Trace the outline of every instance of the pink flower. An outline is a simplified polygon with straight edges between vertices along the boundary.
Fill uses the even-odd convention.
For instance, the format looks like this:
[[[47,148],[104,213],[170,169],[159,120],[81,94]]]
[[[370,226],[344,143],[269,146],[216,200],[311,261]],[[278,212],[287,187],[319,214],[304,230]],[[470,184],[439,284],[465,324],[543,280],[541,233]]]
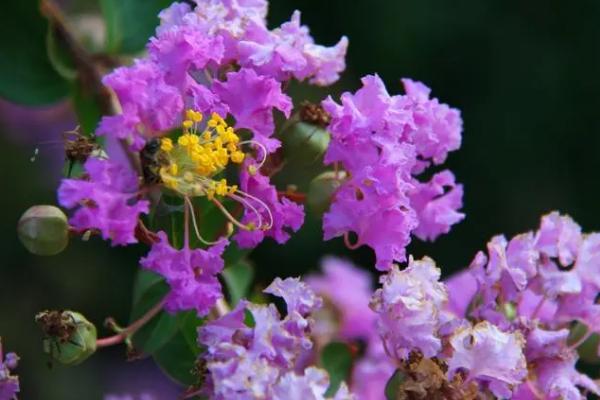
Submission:
[[[63,207],[72,208],[79,207],[70,219],[70,223],[75,229],[83,231],[93,229],[99,230],[105,240],[111,239],[113,245],[124,245],[137,242],[135,235],[135,230],[140,214],[149,212],[149,202],[145,200],[136,201],[136,192],[138,188],[138,179],[135,173],[122,165],[91,157],[87,161],[84,166],[86,172],[89,176],[89,180],[79,179],[63,179],[58,191],[59,202]]]
[[[115,91],[124,112],[119,115],[103,117],[97,130],[97,134],[115,137],[128,140],[133,150],[140,150],[143,146],[145,139],[161,135],[163,131],[173,128],[179,119],[183,108],[183,100],[179,91],[165,82],[163,72],[154,64],[147,60],[138,60],[132,66],[117,68],[110,74],[104,77],[103,83]]]
[[[414,231],[415,235],[424,240],[434,240],[441,234],[449,233],[451,226],[459,222],[464,218],[464,214],[456,211],[462,207],[462,200],[463,194],[462,185],[456,185],[454,175],[448,170],[435,174],[429,182],[425,183],[418,183],[415,189],[411,195],[411,205],[416,211],[419,224]]]
[[[460,221],[465,216],[457,211],[462,205],[462,186],[455,183],[453,176],[448,170],[438,174],[428,183],[420,183],[416,178],[430,163],[430,158],[436,164],[444,161],[448,152],[459,147],[462,125],[459,112],[428,98],[429,90],[424,85],[406,80],[407,95],[390,96],[380,78],[375,75],[362,78],[363,87],[353,94],[345,93],[341,96],[341,104],[337,104],[329,97],[322,105],[332,118],[329,127],[331,142],[325,156],[325,164],[339,164],[348,174],[349,178],[345,179],[334,196],[330,210],[325,214],[323,226],[325,240],[341,236],[354,232],[357,237],[355,247],[366,244],[373,248],[377,259],[376,268],[387,270],[393,262],[406,260],[405,249],[414,233],[422,239],[434,239],[442,233],[447,233],[452,225]]]
[[[523,353],[523,349],[525,341],[520,333],[506,333],[501,331],[495,326],[486,321],[479,323],[471,328],[459,329],[449,340],[454,352],[448,361],[448,372],[450,379],[459,370],[468,371],[467,380],[475,379],[486,384],[492,393],[501,398],[507,398],[511,396],[512,388],[521,383],[527,375],[526,361]]]
[[[387,275],[382,276],[380,280],[382,287],[375,292],[371,301],[371,308],[378,314],[377,327],[379,333],[383,340],[386,351],[391,357],[402,360],[406,360],[412,350],[418,350],[426,357],[434,357],[441,349],[441,341],[438,335],[440,324],[440,312],[443,305],[447,300],[446,286],[439,282],[440,272],[431,259],[427,258],[417,261],[410,258],[408,267],[404,270],[400,270],[394,265]]]
[[[246,128],[252,132],[254,139],[266,147],[269,152],[273,151],[280,145],[278,140],[270,138],[274,132],[273,110],[278,109],[288,118],[292,107],[291,99],[282,92],[280,83],[274,79],[266,76],[258,75],[253,70],[244,68],[237,72],[229,72],[225,82],[215,81],[212,88],[229,110],[236,120],[236,128]]]
[[[166,233],[158,232],[159,240],[152,248],[146,257],[142,258],[140,263],[143,267],[151,270],[163,276],[171,288],[165,304],[165,309],[173,313],[195,309],[200,317],[207,314],[219,298],[223,297],[221,286],[216,275],[221,272],[224,266],[222,254],[228,242],[223,239],[207,250],[185,248],[181,250],[174,249],[169,243]]]
[[[295,232],[302,226],[304,219],[304,207],[295,203],[284,197],[279,198],[277,190],[270,182],[269,178],[261,174],[254,160],[248,157],[240,173],[240,189],[249,195],[245,201],[253,207],[245,207],[241,223],[247,224],[252,223],[256,228],[250,231],[246,230],[240,230],[235,234],[234,239],[243,248],[255,247],[266,237],[271,237],[278,243],[285,243],[290,237],[290,232]]]

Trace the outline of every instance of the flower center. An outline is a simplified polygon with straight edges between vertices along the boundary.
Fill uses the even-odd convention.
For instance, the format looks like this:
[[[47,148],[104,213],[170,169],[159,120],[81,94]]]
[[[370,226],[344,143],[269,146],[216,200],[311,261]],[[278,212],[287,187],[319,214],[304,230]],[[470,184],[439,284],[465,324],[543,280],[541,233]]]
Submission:
[[[187,197],[206,196],[211,201],[215,195],[224,196],[234,194],[237,189],[237,185],[228,185],[226,179],[217,180],[213,178],[225,169],[230,162],[239,164],[244,161],[245,155],[239,148],[240,140],[233,128],[229,126],[219,114],[213,113],[205,125],[203,131],[199,133],[200,124],[203,120],[202,113],[192,110],[188,110],[183,124],[183,134],[178,138],[176,144],[169,138],[161,139],[161,150],[167,157],[168,162],[159,171],[163,183],[169,188]]]

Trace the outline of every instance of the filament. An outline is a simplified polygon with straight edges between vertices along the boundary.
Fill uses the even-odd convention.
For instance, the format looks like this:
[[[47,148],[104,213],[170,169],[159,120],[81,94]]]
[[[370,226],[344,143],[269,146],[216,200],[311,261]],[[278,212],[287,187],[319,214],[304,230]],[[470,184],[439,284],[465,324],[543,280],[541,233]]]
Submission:
[[[197,222],[195,215],[195,212],[191,200],[186,196],[184,198],[187,205],[191,214],[192,223],[196,236],[203,244],[208,245],[213,245],[219,242],[216,241],[213,242],[205,240],[200,234]]]
[[[262,226],[262,216],[258,210],[248,201],[245,199],[237,195],[231,193],[230,197],[240,202],[244,206],[249,208],[254,212],[257,217],[259,226]]]
[[[241,223],[233,217],[221,203],[215,198],[213,198],[212,201],[234,225],[241,229],[249,231],[252,230],[250,227]]]
[[[265,202],[264,202],[258,198],[243,191],[239,190],[236,191],[254,201],[255,201],[262,206],[265,210],[269,217],[269,223],[267,227],[264,229],[268,230],[273,226],[274,220],[273,216],[270,209]]]

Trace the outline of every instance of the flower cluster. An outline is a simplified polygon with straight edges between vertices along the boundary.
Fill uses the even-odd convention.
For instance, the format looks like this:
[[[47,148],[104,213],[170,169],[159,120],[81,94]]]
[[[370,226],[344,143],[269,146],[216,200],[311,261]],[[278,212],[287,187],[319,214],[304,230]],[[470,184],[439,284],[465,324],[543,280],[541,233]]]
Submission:
[[[325,162],[345,170],[347,177],[337,191],[329,212],[324,217],[323,225],[325,239],[344,235],[347,243],[350,231],[357,235],[356,246],[367,244],[375,250],[378,269],[387,270],[394,261],[406,261],[405,249],[413,233],[420,238],[433,240],[465,216],[457,211],[462,205],[462,186],[455,183],[453,174],[449,171],[438,172],[427,182],[420,182],[417,178],[428,166],[444,163],[448,152],[458,149],[461,143],[462,120],[459,111],[428,97],[430,90],[421,83],[403,79],[406,95],[390,96],[380,78],[374,75],[362,78],[362,87],[355,94],[345,93],[341,96],[341,105],[328,98],[323,103],[324,109],[331,114],[330,130],[332,139],[325,156]]]
[[[373,295],[372,307],[378,314],[378,328],[388,355],[402,363],[414,353],[443,362],[447,371],[447,379],[452,380],[458,375],[463,382],[477,382],[479,391],[503,398],[524,399],[584,399],[582,391],[600,394],[600,387],[592,379],[576,370],[577,348],[592,334],[598,332],[600,307],[596,302],[600,289],[597,280],[600,234],[583,235],[578,225],[569,217],[554,212],[543,217],[539,230],[515,236],[509,241],[502,236],[495,237],[489,242],[487,254],[479,252],[468,270],[444,284],[439,281],[439,272],[431,260],[410,261],[407,269],[400,271],[395,267],[382,279],[383,287]],[[583,325],[586,332],[577,337],[570,337],[570,329],[577,323]]]
[[[120,114],[103,117],[95,133],[126,143],[135,158],[138,151],[141,162],[141,174],[111,158],[89,157],[84,166],[85,173],[78,179],[64,179],[58,191],[61,206],[77,209],[69,222],[75,231],[99,233],[115,245],[125,245],[137,242],[141,236],[154,245],[149,255],[142,260],[143,266],[162,275],[173,289],[165,304],[168,311],[195,309],[204,316],[222,294],[216,275],[223,269],[222,253],[229,242],[223,239],[213,243],[201,237],[194,212],[194,200],[205,198],[222,211],[227,223],[238,228],[233,238],[241,248],[253,248],[268,236],[281,244],[302,226],[304,218],[303,206],[281,196],[263,169],[267,157],[281,145],[275,137],[274,110],[279,111],[289,118],[293,105],[291,99],[283,92],[283,84],[290,79],[305,80],[312,84],[325,85],[333,83],[345,67],[346,37],[332,48],[315,44],[306,26],[301,25],[299,12],[277,29],[269,30],[266,25],[267,2],[262,0],[248,2],[205,0],[193,7],[186,3],[175,3],[160,13],[161,23],[147,45],[147,55],[135,60],[132,65],[117,68],[102,80],[115,93],[121,108]],[[167,234],[150,232],[139,221],[140,215],[151,213],[149,197],[156,206],[156,187],[164,193],[181,197],[185,211],[185,242],[182,249],[172,247]],[[188,230],[191,222],[199,241],[212,246],[209,250],[191,249]],[[225,198],[241,205],[241,210],[227,210]],[[228,183],[228,176],[238,176],[239,183]],[[230,164],[236,171],[225,171]],[[223,232],[232,233],[228,227]]]
[[[11,370],[15,369],[17,366],[19,358],[15,353],[9,353],[3,354],[2,348],[2,344],[0,341],[0,400],[11,400],[16,399],[16,395],[20,390],[18,377],[11,374]]]
[[[291,99],[282,92],[281,83],[293,78],[319,85],[327,85],[336,81],[345,67],[346,38],[342,38],[336,46],[330,48],[315,44],[306,26],[301,25],[299,12],[295,12],[290,21],[271,31],[266,27],[267,2],[263,0],[248,2],[207,0],[198,2],[195,8],[186,3],[175,3],[160,13],[161,23],[148,46],[148,56],[135,62],[132,66],[119,68],[104,79],[105,84],[114,90],[118,97],[123,111],[120,115],[104,117],[97,133],[127,139],[134,149],[140,149],[149,138],[162,136],[164,132],[177,126],[184,109],[191,108],[207,113],[231,114],[235,119],[236,127],[250,130],[254,139],[272,152],[280,143],[272,137],[274,129],[272,110],[278,109],[288,117],[292,106]]]
[[[312,323],[310,314],[321,306],[321,301],[307,285],[294,278],[282,279],[278,278],[263,292],[283,298],[287,305],[287,315],[282,319],[274,304],[260,305],[243,301],[230,313],[201,327],[199,331],[199,344],[207,348],[203,358],[207,371],[206,382],[203,390],[210,398],[215,400],[236,398],[245,399],[310,399],[317,400],[324,399],[329,385],[328,373],[318,368],[302,365],[302,353],[313,347],[309,335]],[[343,384],[333,398],[341,400],[354,398],[348,393],[346,386]]]

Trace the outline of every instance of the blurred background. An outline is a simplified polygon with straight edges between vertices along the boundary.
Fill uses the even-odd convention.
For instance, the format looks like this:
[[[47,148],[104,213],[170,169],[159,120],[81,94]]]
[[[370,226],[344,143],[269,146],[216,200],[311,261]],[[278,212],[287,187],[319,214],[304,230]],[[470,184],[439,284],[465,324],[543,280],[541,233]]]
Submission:
[[[587,231],[600,230],[600,26],[600,2],[593,0],[565,1],[553,0],[516,1],[436,0],[343,1],[273,0],[269,18],[272,27],[281,24],[298,8],[318,43],[333,44],[344,34],[350,38],[346,72],[340,82],[328,91],[292,87],[296,102],[305,97],[318,101],[327,94],[358,89],[360,76],[376,72],[384,79],[391,94],[399,93],[401,76],[421,80],[433,89],[433,96],[461,110],[464,121],[463,146],[445,163],[465,186],[464,206],[465,220],[434,243],[412,242],[408,251],[418,257],[426,254],[434,258],[447,276],[469,264],[473,256],[495,234],[511,235],[536,228],[541,215],[555,209],[571,215]],[[18,242],[15,231],[18,218],[31,205],[56,203],[55,191],[62,171],[61,133],[78,125],[71,102],[59,99],[62,88],[57,76],[43,75],[27,63],[33,51],[46,48],[46,26],[33,0],[26,0],[4,9],[0,20],[0,87],[19,87],[27,104],[54,103],[50,105],[29,107],[0,101],[0,175],[4,184],[0,201],[0,332],[6,349],[20,353],[21,399],[102,399],[105,394],[150,393],[158,399],[175,399],[179,389],[165,380],[150,361],[125,363],[123,346],[101,352],[77,368],[49,367],[41,352],[41,336],[32,316],[46,308],[77,309],[99,326],[107,315],[126,323],[131,305],[131,289],[139,258],[146,250],[142,245],[125,249],[113,248],[98,240],[73,240],[67,251],[55,257],[43,258],[30,255]],[[323,254],[339,254],[372,271],[373,257],[371,250],[346,251],[340,240],[323,242],[319,219],[309,217],[301,231],[282,247],[267,242],[253,252],[258,286],[266,284],[275,276],[297,275],[317,268]],[[60,3],[75,28],[85,33],[90,49],[111,52],[111,38],[105,35],[105,19],[110,22],[116,4],[130,13],[135,36],[127,36],[127,51],[139,51],[157,23],[156,12],[170,1],[109,0],[105,1],[71,0]],[[44,87],[38,98],[25,98],[27,89]],[[294,177],[301,188],[307,183],[293,172],[281,181]],[[41,149],[34,163],[30,160],[36,147]],[[60,144],[40,144],[51,140]],[[42,54],[39,64],[47,63]]]

